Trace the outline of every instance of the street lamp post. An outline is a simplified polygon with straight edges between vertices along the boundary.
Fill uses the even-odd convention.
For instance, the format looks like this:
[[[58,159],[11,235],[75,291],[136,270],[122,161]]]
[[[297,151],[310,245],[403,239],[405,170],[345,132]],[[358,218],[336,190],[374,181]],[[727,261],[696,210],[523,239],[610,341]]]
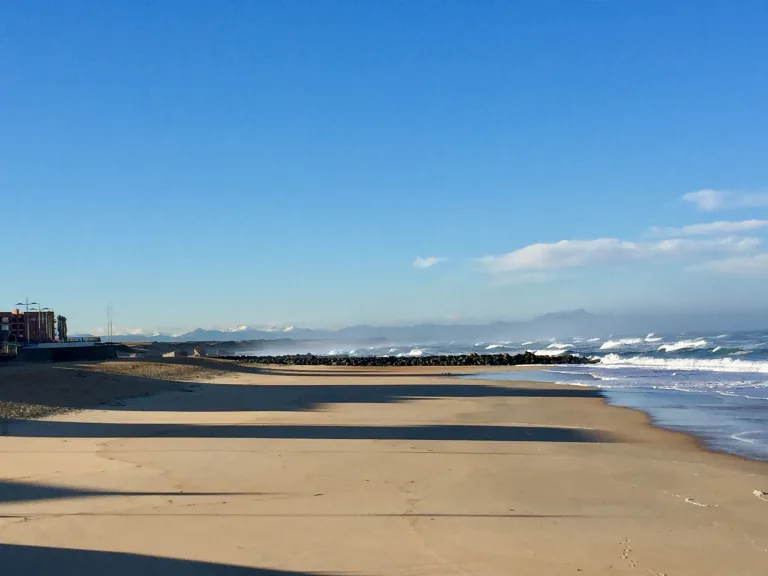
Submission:
[[[16,303],[16,306],[25,306],[25,338],[28,343],[29,341],[29,323],[28,319],[29,307],[31,305],[40,305],[36,302],[29,302],[27,297],[25,302]]]

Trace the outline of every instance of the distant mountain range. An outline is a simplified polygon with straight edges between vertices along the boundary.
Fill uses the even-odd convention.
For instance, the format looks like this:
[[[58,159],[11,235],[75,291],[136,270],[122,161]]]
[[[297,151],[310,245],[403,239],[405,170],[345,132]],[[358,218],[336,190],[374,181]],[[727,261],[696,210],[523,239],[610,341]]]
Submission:
[[[550,313],[525,321],[501,321],[484,324],[426,324],[395,326],[382,326],[362,325],[330,330],[291,327],[281,328],[260,328],[244,325],[232,330],[197,329],[177,336],[162,334],[134,334],[113,336],[114,340],[124,342],[164,342],[278,340],[319,340],[346,343],[398,342],[402,343],[508,341],[571,337],[606,337],[610,335],[640,336],[650,332],[673,334],[689,332],[706,332],[768,329],[768,313],[757,314],[753,313],[619,315],[598,315],[579,309],[571,311]]]

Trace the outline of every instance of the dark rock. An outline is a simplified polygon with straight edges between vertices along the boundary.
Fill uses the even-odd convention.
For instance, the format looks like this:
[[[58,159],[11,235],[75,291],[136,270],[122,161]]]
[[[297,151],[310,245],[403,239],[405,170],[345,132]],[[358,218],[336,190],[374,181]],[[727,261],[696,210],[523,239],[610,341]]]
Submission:
[[[317,356],[310,354],[270,356],[219,356],[222,358],[243,363],[282,365],[360,366],[505,366],[559,364],[596,364],[598,360],[567,354],[555,356],[541,356],[528,352],[521,354],[512,355],[508,354],[479,354],[473,353],[457,355],[443,355],[410,357],[406,356],[368,356],[364,357],[342,356]]]

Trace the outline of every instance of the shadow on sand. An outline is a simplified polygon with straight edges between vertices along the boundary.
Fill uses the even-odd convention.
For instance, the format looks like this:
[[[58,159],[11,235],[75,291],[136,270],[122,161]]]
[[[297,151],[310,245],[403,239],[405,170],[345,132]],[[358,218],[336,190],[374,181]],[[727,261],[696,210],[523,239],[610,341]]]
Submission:
[[[543,386],[529,387],[445,379],[435,384],[409,383],[357,383],[348,381],[354,377],[361,378],[370,371],[361,372],[352,370],[331,372],[334,377],[344,378],[347,383],[312,383],[312,377],[319,374],[314,371],[299,371],[295,373],[309,382],[286,383],[284,379],[271,384],[238,385],[234,384],[195,384],[187,382],[177,383],[174,387],[166,380],[136,377],[122,374],[91,372],[72,366],[76,370],[66,369],[47,374],[48,380],[44,385],[42,380],[29,385],[0,385],[0,403],[35,404],[50,406],[54,410],[87,407],[89,399],[100,409],[122,409],[122,402],[110,402],[110,390],[123,397],[130,397],[132,389],[139,396],[149,395],[153,389],[158,392],[183,390],[198,392],[180,402],[132,402],[130,410],[147,411],[221,412],[234,411],[312,411],[326,405],[351,403],[384,404],[431,398],[601,398],[600,391],[588,388]],[[264,373],[268,370],[224,362],[199,359],[197,366],[232,373]],[[404,374],[391,374],[384,372],[372,373],[381,378],[402,378]],[[291,377],[294,371],[280,370],[273,373]],[[193,362],[177,361],[158,364],[188,364]]]
[[[13,575],[28,575],[58,574],[92,576],[100,575],[117,576],[215,576],[241,576],[319,576],[321,573],[313,573],[286,571],[261,568],[254,568],[170,558],[124,553],[9,544],[0,544],[0,567],[2,574]]]
[[[181,491],[165,492],[111,491],[94,490],[34,483],[28,483],[11,480],[0,480],[0,503],[13,503],[60,499],[113,496],[160,496],[170,498],[208,496],[259,496],[264,494],[256,493],[208,492],[185,492]]]
[[[82,438],[221,438],[244,439],[289,439],[457,441],[514,442],[588,443],[617,442],[616,438],[605,431],[575,428],[543,426],[435,425],[411,426],[303,425],[280,424],[246,425],[151,424],[67,422],[44,420],[22,421],[9,421],[5,434],[11,437]]]

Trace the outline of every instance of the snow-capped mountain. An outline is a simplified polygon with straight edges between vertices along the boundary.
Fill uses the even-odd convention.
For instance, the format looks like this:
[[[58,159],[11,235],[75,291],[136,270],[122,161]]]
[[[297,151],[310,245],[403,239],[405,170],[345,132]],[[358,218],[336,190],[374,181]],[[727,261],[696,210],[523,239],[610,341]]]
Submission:
[[[583,337],[670,331],[735,330],[764,329],[768,324],[768,315],[743,314],[701,315],[598,315],[582,310],[546,314],[526,321],[501,321],[484,324],[422,324],[403,326],[383,326],[361,325],[332,330],[301,328],[290,326],[271,326],[261,327],[242,325],[227,329],[198,329],[182,334],[140,334],[134,333],[114,336],[113,340],[128,342],[154,341],[163,342],[273,340],[281,339],[304,340],[330,340],[338,342],[359,342],[376,339],[404,342],[470,341],[528,339],[579,336]]]

